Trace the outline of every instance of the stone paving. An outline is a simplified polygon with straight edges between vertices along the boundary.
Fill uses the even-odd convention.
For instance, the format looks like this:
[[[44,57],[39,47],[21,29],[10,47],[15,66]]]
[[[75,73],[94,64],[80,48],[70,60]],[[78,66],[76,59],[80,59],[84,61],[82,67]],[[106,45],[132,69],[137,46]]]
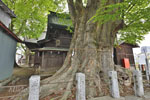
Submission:
[[[127,96],[116,99],[109,96],[100,97],[91,99],[88,100],[150,100],[150,92],[148,93],[144,93],[146,94],[142,97],[131,96]]]

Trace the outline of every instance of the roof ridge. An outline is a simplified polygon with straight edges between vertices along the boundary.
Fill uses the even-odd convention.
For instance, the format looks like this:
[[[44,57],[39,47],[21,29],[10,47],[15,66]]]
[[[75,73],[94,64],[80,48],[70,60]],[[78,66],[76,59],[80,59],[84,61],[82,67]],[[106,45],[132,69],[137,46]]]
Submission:
[[[4,10],[10,17],[16,18],[16,16],[13,11],[9,8],[8,7],[2,0],[0,0],[0,8]]]
[[[7,31],[8,36],[9,35],[19,42],[22,42],[22,40],[17,37],[16,34],[15,34],[9,29],[0,21],[0,27],[1,27],[6,31]]]

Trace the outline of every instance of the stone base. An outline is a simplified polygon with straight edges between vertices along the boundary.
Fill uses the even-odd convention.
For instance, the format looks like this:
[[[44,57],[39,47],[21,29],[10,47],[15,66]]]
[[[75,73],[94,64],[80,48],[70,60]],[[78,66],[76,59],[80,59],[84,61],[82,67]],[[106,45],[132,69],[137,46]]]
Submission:
[[[143,96],[144,100],[150,100],[150,92],[146,93],[145,92],[144,98]]]
[[[142,100],[144,99],[139,97],[133,96],[127,96],[126,95],[125,100]]]
[[[150,92],[146,93],[145,94],[143,97],[129,96],[122,97],[117,99],[118,98],[113,98],[109,96],[98,97],[96,98],[86,99],[89,100],[150,100]]]
[[[102,96],[104,97],[100,97],[88,99],[89,100],[124,100],[126,99],[122,97],[120,98],[113,98],[109,96]]]

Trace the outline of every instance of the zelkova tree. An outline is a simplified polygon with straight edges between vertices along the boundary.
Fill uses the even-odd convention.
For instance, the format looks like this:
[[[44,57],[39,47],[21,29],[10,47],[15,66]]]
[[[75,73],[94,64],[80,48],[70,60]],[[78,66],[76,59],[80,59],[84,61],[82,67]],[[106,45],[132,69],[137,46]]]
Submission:
[[[67,90],[71,90],[75,85],[75,82],[70,82],[75,79],[75,74],[78,72],[83,72],[86,76],[86,92],[87,98],[103,95],[104,91],[102,83],[108,84],[108,71],[114,70],[113,56],[113,48],[117,33],[121,34],[121,39],[125,39],[128,42],[134,43],[138,41],[136,40],[141,40],[144,34],[149,31],[150,27],[148,23],[150,16],[146,14],[150,11],[149,0],[91,0],[85,0],[84,2],[81,0],[67,0],[68,5],[71,18],[73,23],[74,29],[74,33],[68,54],[65,60],[64,64],[61,69],[56,72],[53,76],[46,79],[42,81],[41,92],[41,99],[51,94],[61,90],[66,90],[66,91],[61,94],[57,99],[62,100],[67,100],[68,97],[71,96],[72,92]],[[70,81],[66,84],[43,84],[46,82],[56,83],[62,81]]]
[[[121,27],[123,21],[121,20],[107,21],[106,23],[100,24],[97,22],[90,21],[91,18],[95,15],[97,10],[105,5],[109,5],[119,3],[122,1],[114,0],[106,0],[106,2],[102,0],[88,0],[85,7],[84,5],[82,1],[83,0],[78,0],[72,1],[74,0],[68,0],[68,5],[70,13],[71,18],[74,26],[74,35],[72,39],[69,52],[64,63],[64,64],[60,70],[58,70],[54,76],[45,80],[44,82],[48,81],[52,82],[67,81],[73,80],[75,79],[75,75],[77,72],[81,72],[85,74],[86,76],[86,80],[90,80],[86,82],[86,87],[87,97],[91,97],[98,96],[103,94],[101,83],[100,71],[102,72],[103,76],[104,79],[105,77],[105,82],[108,83],[108,71],[112,71],[114,69],[114,65],[112,56],[113,52],[113,46],[116,35],[116,33]],[[70,82],[66,85],[61,84],[59,86],[58,84],[50,85],[50,89],[45,85],[42,90],[45,91],[51,90],[59,91],[60,88],[65,88],[63,89],[70,90],[73,86],[73,82]],[[67,91],[62,95],[62,100],[66,100],[68,96],[70,96],[71,92]],[[46,96],[45,92],[44,92],[43,97]],[[111,13],[115,12],[115,10],[110,12]]]

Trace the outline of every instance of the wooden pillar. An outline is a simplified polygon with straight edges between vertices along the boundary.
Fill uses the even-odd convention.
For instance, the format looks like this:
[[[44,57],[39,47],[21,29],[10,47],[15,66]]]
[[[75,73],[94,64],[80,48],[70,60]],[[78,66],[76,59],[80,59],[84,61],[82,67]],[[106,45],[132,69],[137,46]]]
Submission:
[[[42,62],[41,66],[41,70],[45,70],[45,53],[46,52],[42,51],[42,59],[41,57]]]

